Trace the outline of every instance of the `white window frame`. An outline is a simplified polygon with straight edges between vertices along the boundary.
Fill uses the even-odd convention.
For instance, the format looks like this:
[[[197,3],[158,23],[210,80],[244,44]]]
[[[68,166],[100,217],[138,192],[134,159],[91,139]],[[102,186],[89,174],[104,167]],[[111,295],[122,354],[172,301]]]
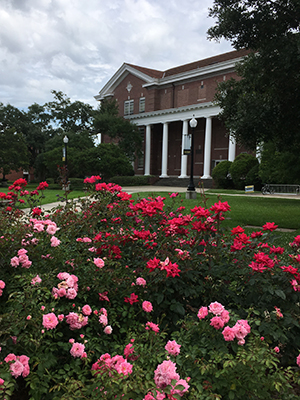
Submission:
[[[132,115],[134,112],[134,100],[128,100],[124,101],[124,115]]]
[[[141,97],[139,100],[139,113],[144,113],[145,111],[145,97]]]

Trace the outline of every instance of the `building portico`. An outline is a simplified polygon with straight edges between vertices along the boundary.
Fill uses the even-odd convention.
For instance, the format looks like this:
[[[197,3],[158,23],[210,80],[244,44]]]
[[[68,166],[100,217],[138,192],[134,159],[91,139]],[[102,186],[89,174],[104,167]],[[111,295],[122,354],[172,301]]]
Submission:
[[[178,178],[188,178],[188,155],[184,155],[184,144],[188,143],[188,139],[190,133],[189,121],[194,116],[198,121],[203,120],[195,131],[195,144],[196,151],[199,155],[196,159],[196,171],[202,180],[211,179],[212,160],[215,162],[211,156],[216,156],[216,149],[212,154],[212,127],[214,118],[218,122],[217,117],[220,111],[220,108],[210,103],[195,107],[184,107],[180,109],[173,109],[146,113],[130,118],[137,126],[145,128],[144,159],[144,175],[155,174],[151,169],[151,154],[156,151],[161,153],[159,157],[161,161],[159,171],[157,171],[160,178],[167,178],[170,176],[178,176]],[[232,140],[228,138],[227,144],[218,155],[218,160],[229,160],[233,158],[235,153],[235,144]],[[174,151],[174,142],[179,147],[178,151],[180,155],[180,159],[175,161],[175,167],[169,166],[169,159],[178,155]],[[153,140],[153,130],[162,131],[160,142],[161,146],[157,146],[157,140]],[[181,132],[181,137],[179,142],[178,138],[178,130],[171,129],[174,124],[180,124]],[[202,131],[204,125],[204,136]],[[204,138],[204,146],[202,143]]]
[[[235,65],[250,53],[247,49],[226,53],[163,71],[155,70],[125,63],[120,68],[107,83],[95,98],[101,102],[104,98],[116,100],[119,106],[119,114],[139,127],[143,140],[143,159],[136,160],[134,168],[137,175],[155,175],[163,179],[170,177],[175,177],[179,179],[188,178],[190,173],[189,155],[184,150],[190,149],[191,137],[191,129],[188,122],[194,117],[197,121],[197,125],[193,132],[194,144],[193,164],[194,173],[203,181],[210,181],[213,168],[221,161],[226,160],[233,161],[236,155],[244,150],[237,147],[235,142],[218,117],[221,110],[214,102],[214,98],[218,84],[229,79],[236,79]]]

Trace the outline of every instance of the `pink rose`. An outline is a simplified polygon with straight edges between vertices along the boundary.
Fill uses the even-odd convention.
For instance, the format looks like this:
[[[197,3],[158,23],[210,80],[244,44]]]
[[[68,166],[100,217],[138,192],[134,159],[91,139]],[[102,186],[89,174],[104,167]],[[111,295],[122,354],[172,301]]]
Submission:
[[[222,332],[222,333],[224,337],[225,341],[233,341],[235,338],[235,331],[233,329],[228,326],[226,326]]]
[[[61,242],[59,239],[54,236],[52,236],[50,240],[51,244],[51,247],[55,247],[59,246],[59,245]]]
[[[63,297],[66,296],[67,292],[65,288],[61,287],[63,288],[58,289],[57,294],[59,297]]]
[[[241,340],[245,338],[245,337],[248,333],[247,330],[244,325],[243,325],[238,322],[233,326],[232,330],[233,329],[235,333],[235,338],[236,336],[237,340]]]
[[[19,258],[15,256],[15,258],[14,256],[11,260],[11,266],[13,267],[17,267],[20,263]]]
[[[180,353],[180,349],[181,345],[177,344],[175,340],[173,341],[171,341],[169,340],[166,345],[165,348],[168,352],[170,354],[176,356]]]
[[[209,312],[213,313],[215,315],[219,315],[217,316],[221,315],[221,314],[224,310],[225,309],[223,305],[217,302],[214,302],[209,305]]]
[[[224,322],[221,317],[218,316],[214,316],[211,320],[210,325],[214,327],[216,329],[220,329],[224,327]]]
[[[157,333],[159,332],[159,326],[156,324],[151,322],[147,322],[146,325],[145,329],[147,330],[151,330],[150,329]]]
[[[154,373],[155,374],[154,379],[155,383],[157,387],[163,389],[167,386],[170,385],[172,380],[174,380],[178,381],[180,378],[179,374],[176,371],[176,364],[169,360],[166,360],[162,362],[164,363],[158,365],[157,368]]]
[[[85,348],[84,344],[79,343],[75,342],[75,344],[74,342],[70,351],[71,355],[74,357],[82,357],[82,356],[84,352]]]
[[[16,378],[20,376],[23,372],[24,368],[24,365],[18,360],[15,361],[15,362],[10,365],[10,367],[11,375]]]
[[[103,315],[100,315],[99,319],[99,323],[100,323],[104,326],[106,326],[108,324],[108,320],[106,315],[105,314],[101,314]]]
[[[37,283],[39,283],[43,280],[38,276],[40,275],[36,275],[36,277],[35,277],[31,280],[31,284],[34,285]]]
[[[145,312],[151,312],[153,309],[152,303],[148,301],[144,301],[142,304],[142,307]]]
[[[33,229],[35,230],[33,231],[42,232],[44,229],[44,225],[41,223],[35,223]]]
[[[90,315],[92,312],[92,310],[90,306],[88,305],[86,305],[82,307],[82,311],[84,315]]]
[[[66,297],[69,299],[73,299],[76,298],[77,294],[76,290],[73,288],[69,288],[67,291]]]
[[[109,335],[110,334],[111,334],[113,329],[112,328],[110,325],[107,325],[104,329],[104,333]]]
[[[138,277],[136,280],[136,285],[145,286],[146,284],[146,280],[144,278]]]
[[[55,314],[54,313],[51,313],[43,315],[43,325],[47,330],[52,329],[53,329],[57,326],[58,322],[58,320]]]
[[[104,267],[104,263],[103,259],[99,258],[94,258],[94,263],[98,268],[102,268]]]
[[[197,315],[199,319],[204,319],[208,314],[208,308],[206,307],[201,307],[199,310]]]
[[[57,227],[55,223],[51,223],[53,224],[48,225],[46,231],[49,234],[54,235],[56,232],[58,228]]]
[[[8,362],[12,361],[16,361],[17,359],[16,355],[12,353],[8,354],[4,359],[4,361],[8,363]]]
[[[220,314],[222,315],[220,315],[225,324],[229,322],[230,318],[229,313],[227,310],[225,310]]]

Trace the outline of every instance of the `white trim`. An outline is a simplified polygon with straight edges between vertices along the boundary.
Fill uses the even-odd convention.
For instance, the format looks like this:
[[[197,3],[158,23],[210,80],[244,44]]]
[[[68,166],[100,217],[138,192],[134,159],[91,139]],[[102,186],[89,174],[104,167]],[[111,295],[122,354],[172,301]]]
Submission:
[[[184,80],[193,80],[197,78],[197,81],[201,75],[203,81],[206,75],[216,74],[221,75],[221,72],[227,71],[225,72],[235,71],[235,66],[238,62],[243,60],[245,57],[238,57],[240,58],[231,59],[226,61],[213,63],[213,64],[202,67],[196,69],[173,75],[164,78],[158,79],[154,79],[150,82],[145,83],[142,87],[148,88],[152,86],[159,86],[181,82]]]
[[[152,78],[131,66],[125,63],[123,63],[123,64],[119,69],[105,85],[100,91],[98,95],[94,96],[95,99],[99,101],[103,99],[108,96],[113,96],[113,92],[115,89],[125,77],[129,74],[131,74],[141,79],[147,83],[149,83],[156,79]]]
[[[167,109],[144,113],[131,115],[123,118],[130,120],[138,126],[168,122],[172,122],[180,120],[190,120],[194,114],[195,118],[204,118],[216,116],[220,113],[221,109],[220,107],[215,105],[211,102],[206,102],[208,103],[196,104],[178,108]]]

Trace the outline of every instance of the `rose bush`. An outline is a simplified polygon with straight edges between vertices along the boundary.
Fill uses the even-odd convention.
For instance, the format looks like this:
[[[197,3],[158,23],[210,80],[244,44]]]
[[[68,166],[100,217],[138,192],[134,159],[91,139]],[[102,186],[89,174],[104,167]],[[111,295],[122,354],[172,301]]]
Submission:
[[[2,210],[0,217],[1,316],[0,391],[5,399],[90,399],[94,398],[117,399],[228,399],[253,398],[270,399],[282,396],[287,399],[298,398],[295,389],[299,380],[299,354],[300,346],[299,305],[300,275],[298,271],[300,238],[296,236],[289,249],[272,246],[272,233],[277,227],[272,223],[266,223],[261,230],[247,234],[241,226],[229,232],[222,231],[222,221],[230,207],[228,203],[219,201],[208,209],[200,205],[188,210],[183,207],[166,206],[162,197],[133,200],[120,186],[103,183],[97,175],[86,179],[87,197],[78,203],[70,202],[48,214],[32,206],[29,217],[17,209],[18,199],[25,190],[25,181],[12,185],[11,204]],[[47,188],[44,181],[38,190]]]

